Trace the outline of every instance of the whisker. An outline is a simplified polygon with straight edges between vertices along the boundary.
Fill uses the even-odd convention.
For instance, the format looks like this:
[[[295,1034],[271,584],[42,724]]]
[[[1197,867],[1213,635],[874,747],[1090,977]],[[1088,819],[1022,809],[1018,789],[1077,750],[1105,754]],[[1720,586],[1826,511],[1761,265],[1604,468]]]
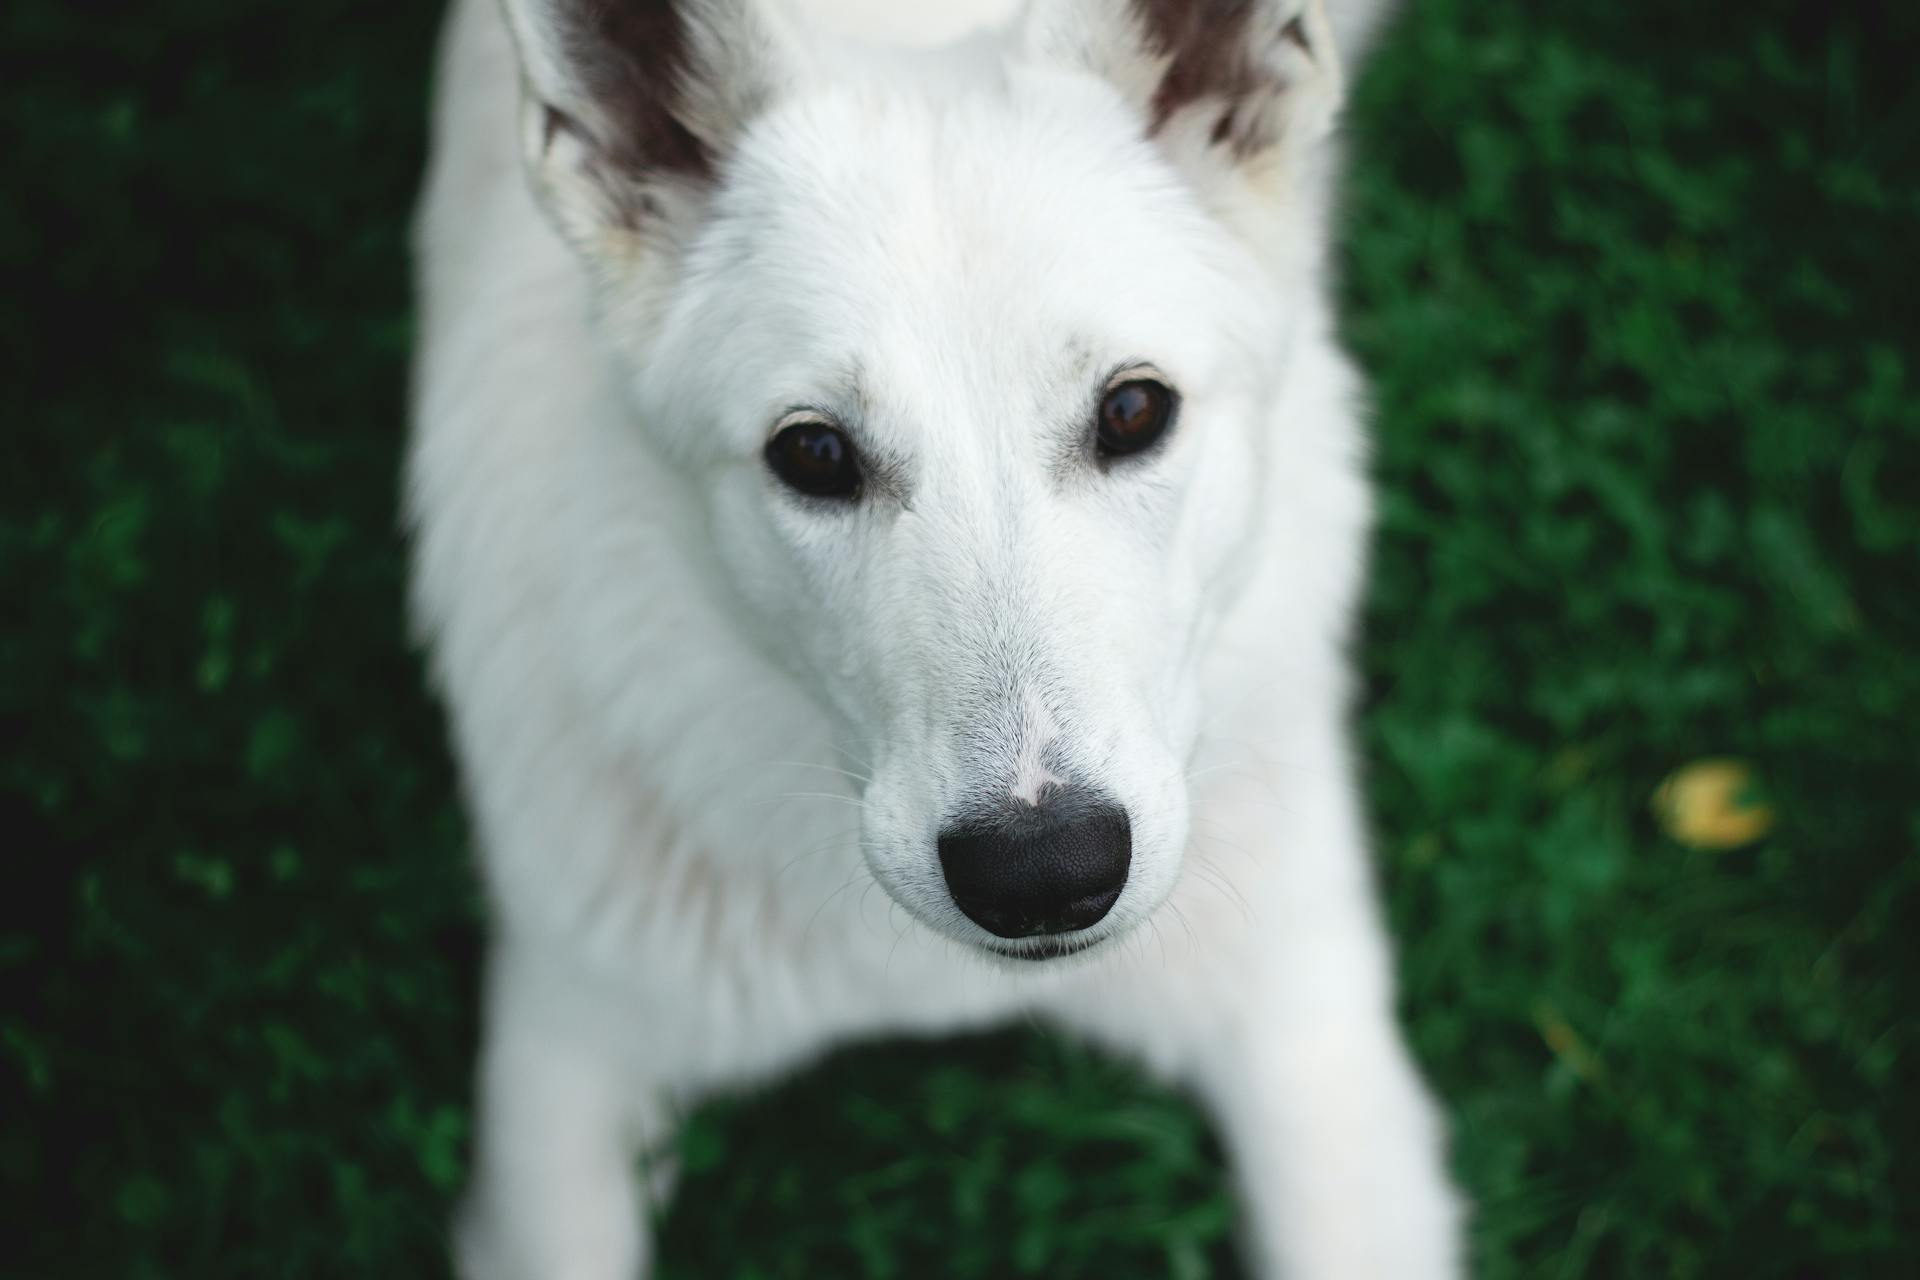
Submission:
[[[1189,942],[1190,949],[1197,949],[1199,945],[1197,936],[1194,932],[1191,923],[1175,901],[1170,897],[1163,907],[1172,913],[1174,918],[1186,932]]]
[[[872,877],[866,866],[865,862],[861,859],[849,873],[845,881],[818,906],[803,931],[801,944],[803,949],[809,943],[811,931],[821,915],[834,900],[853,886],[860,875],[865,873],[871,883]]]
[[[1195,839],[1203,839],[1222,846],[1244,857],[1256,866],[1260,865],[1260,860],[1253,852],[1237,841],[1217,832],[1222,830],[1229,831],[1235,830],[1215,819],[1196,814],[1191,821],[1195,824],[1215,829],[1203,834],[1198,832],[1193,833]]]
[[[762,763],[762,767],[784,767],[810,769],[837,774],[853,780],[864,785],[870,784],[872,780],[870,774],[857,772],[829,764],[795,760],[769,760]]]
[[[857,798],[838,793],[816,792],[781,792],[752,803],[752,807],[761,807],[792,799],[817,799],[834,801],[848,805],[864,813],[866,807],[865,802]]]
[[[1248,901],[1231,882],[1222,876],[1218,869],[1201,859],[1196,859],[1191,864],[1194,874],[1216,889],[1229,902],[1238,906],[1246,923],[1251,926],[1256,922],[1256,914]]]
[[[798,863],[834,849],[843,847],[842,842],[859,834],[860,828],[855,827],[845,829],[821,840],[796,854],[785,863],[769,883],[774,884]]]
[[[873,771],[873,762],[855,753],[845,741],[834,740],[827,743],[828,747],[865,771],[870,777]],[[866,738],[853,740],[866,744],[878,743],[878,738]]]

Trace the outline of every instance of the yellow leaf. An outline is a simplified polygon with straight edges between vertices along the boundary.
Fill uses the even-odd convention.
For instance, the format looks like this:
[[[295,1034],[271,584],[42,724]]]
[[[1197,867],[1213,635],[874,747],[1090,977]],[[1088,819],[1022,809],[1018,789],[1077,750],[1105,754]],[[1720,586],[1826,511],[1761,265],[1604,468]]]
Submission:
[[[1698,849],[1723,850],[1744,846],[1764,836],[1775,825],[1774,809],[1762,802],[1758,782],[1750,766],[1737,759],[1717,758],[1694,761],[1673,772],[1653,793],[1652,808],[1664,831],[1674,840]]]

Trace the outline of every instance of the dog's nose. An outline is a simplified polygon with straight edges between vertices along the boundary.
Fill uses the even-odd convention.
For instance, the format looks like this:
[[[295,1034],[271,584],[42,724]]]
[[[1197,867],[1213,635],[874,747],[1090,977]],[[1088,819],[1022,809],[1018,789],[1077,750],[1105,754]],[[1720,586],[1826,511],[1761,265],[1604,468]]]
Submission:
[[[1127,878],[1131,853],[1130,824],[1125,810],[1074,788],[1050,798],[1043,808],[1014,810],[957,824],[940,835],[937,844],[945,879],[955,902],[969,918],[1003,939],[1073,932],[1087,928],[1105,916],[1119,896]]]

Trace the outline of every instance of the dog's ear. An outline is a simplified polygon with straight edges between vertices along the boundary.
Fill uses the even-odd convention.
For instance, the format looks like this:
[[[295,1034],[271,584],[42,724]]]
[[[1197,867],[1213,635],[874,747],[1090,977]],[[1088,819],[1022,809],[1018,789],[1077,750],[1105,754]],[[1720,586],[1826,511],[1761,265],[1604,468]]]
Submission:
[[[1137,110],[1143,131],[1160,143],[1184,172],[1205,186],[1231,171],[1262,177],[1286,170],[1286,160],[1310,148],[1328,132],[1343,95],[1343,76],[1326,0],[1028,0],[1021,40],[1027,54],[1089,71],[1110,81]]]
[[[736,135],[790,80],[802,55],[796,37],[780,16],[747,0],[504,0],[526,85],[522,119],[522,147],[542,202],[562,233],[584,251],[613,265],[671,239],[697,210]]]

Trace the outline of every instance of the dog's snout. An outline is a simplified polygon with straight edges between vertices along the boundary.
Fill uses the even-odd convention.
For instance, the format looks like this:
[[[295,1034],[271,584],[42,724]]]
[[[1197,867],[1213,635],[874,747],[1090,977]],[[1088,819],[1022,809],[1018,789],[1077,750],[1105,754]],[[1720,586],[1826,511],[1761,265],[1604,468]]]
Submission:
[[[959,823],[941,834],[937,843],[945,880],[956,903],[971,920],[1001,938],[1068,933],[1088,928],[1107,915],[1125,885],[1131,861],[1131,832],[1127,811],[1073,788],[1049,797],[1044,807],[1011,811]]]

